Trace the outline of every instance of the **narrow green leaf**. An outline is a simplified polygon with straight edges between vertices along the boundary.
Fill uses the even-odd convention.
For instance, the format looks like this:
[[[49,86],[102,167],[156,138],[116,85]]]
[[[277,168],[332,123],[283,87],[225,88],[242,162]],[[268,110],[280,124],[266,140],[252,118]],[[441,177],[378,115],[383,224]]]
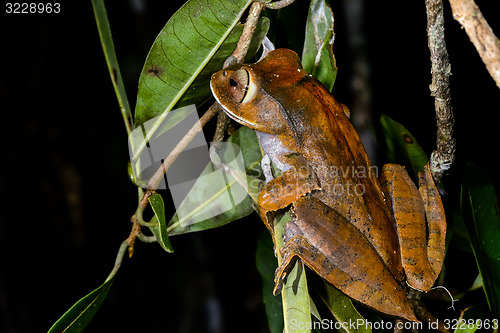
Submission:
[[[387,153],[388,157],[391,162],[397,162],[403,165],[410,165],[413,172],[414,179],[418,179],[417,174],[423,171],[424,166],[428,162],[428,158],[422,148],[418,143],[415,138],[404,126],[385,115],[383,115],[380,119],[387,148]]]
[[[366,325],[357,325],[360,321],[364,322],[365,320],[359,313],[354,306],[350,298],[326,282],[324,282],[325,290],[321,297],[323,301],[341,327],[343,332],[354,333],[371,333],[371,329]],[[352,323],[356,323],[356,325],[351,325]]]
[[[92,3],[97,25],[102,46],[113,85],[120,107],[128,135],[132,131],[133,121],[130,106],[127,98],[123,81],[119,67],[115,51],[109,23],[106,12],[103,0],[92,0]]]
[[[490,179],[483,169],[474,164],[468,163],[466,167],[462,182],[461,199],[461,207],[464,218],[469,234],[471,244],[478,267],[483,280],[484,289],[490,309],[496,317],[500,317],[499,307],[500,299],[500,248],[499,244],[500,234],[500,218],[498,202],[496,192]]]
[[[283,305],[284,327],[284,332],[310,332],[312,325],[310,301],[304,265],[301,260],[297,260],[293,268],[287,276],[286,280],[281,293]],[[284,233],[286,223],[291,220],[288,213],[278,220],[275,220],[274,226],[275,237],[274,241],[277,250],[284,246]],[[278,250],[278,264],[281,265],[281,256]]]
[[[333,13],[329,5],[325,4],[325,0],[312,0],[310,5],[308,17],[306,25],[306,33],[302,57],[302,67],[320,81],[331,91],[335,81],[337,73],[336,61],[333,52],[332,48],[334,40],[334,20]]]
[[[53,325],[47,333],[72,333],[83,332],[98,310],[107,296],[114,279],[113,277],[96,289],[81,299],[76,303],[57,321]]]
[[[265,305],[265,309],[269,326],[270,333],[283,333],[283,319],[282,300],[280,296],[273,296],[274,280],[274,273],[277,267],[277,260],[274,255],[274,246],[272,240],[272,238],[266,229],[259,238],[257,242],[256,260],[257,268],[261,276],[263,282],[263,286],[262,290],[263,294],[263,300]]]
[[[160,194],[156,193],[148,198],[148,199],[155,214],[156,225],[154,227],[150,227],[150,229],[163,249],[172,254],[174,251],[169,239],[167,230],[165,214],[164,203],[162,198]]]
[[[258,187],[262,180],[255,177],[261,177],[260,165],[261,153],[260,146],[254,131],[246,127],[242,127],[227,140],[228,144],[233,144],[240,149],[247,176],[247,188],[243,187],[230,175],[216,168],[212,162],[208,164],[187,195],[168,225],[169,235],[175,235],[218,227],[248,215],[253,212],[252,199],[247,193],[247,189],[254,197],[258,196]],[[234,154],[238,155],[238,151],[228,149],[224,152],[226,161],[232,159]],[[221,175],[226,178],[221,180]],[[229,200],[233,203],[228,204]]]

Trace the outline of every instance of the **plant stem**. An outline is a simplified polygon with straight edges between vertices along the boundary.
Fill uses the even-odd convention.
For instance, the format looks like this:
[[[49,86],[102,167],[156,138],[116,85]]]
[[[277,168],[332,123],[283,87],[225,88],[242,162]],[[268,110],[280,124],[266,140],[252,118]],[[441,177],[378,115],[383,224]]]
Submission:
[[[237,63],[242,63],[248,51],[262,10],[267,5],[263,2],[254,2],[251,6],[244,28],[236,47],[231,56],[226,59],[223,66],[225,68],[233,65]],[[229,117],[220,109],[216,129],[214,136],[214,141],[222,141],[226,128],[229,123]]]
[[[247,53],[258,22],[259,17],[262,10],[266,4],[262,2],[254,2],[251,7],[242,33],[239,40],[236,48],[230,57],[234,57],[237,63],[243,62],[245,57]],[[227,67],[226,62],[223,67]]]
[[[147,240],[140,235],[140,228],[142,225],[149,226],[149,224],[143,220],[143,213],[148,204],[148,198],[155,193],[155,190],[163,177],[178,156],[193,139],[206,123],[218,112],[219,108],[218,104],[214,103],[193,127],[189,131],[171,152],[167,157],[159,168],[148,182],[148,190],[142,195],[135,213],[132,217],[131,220],[133,224],[132,230],[127,240],[129,244],[129,255],[132,256],[134,244],[137,237],[141,240]],[[139,198],[141,196],[142,191],[139,191]]]
[[[127,241],[128,240],[126,240],[121,243],[115,260],[115,264],[113,268],[113,269],[105,281],[106,282],[107,282],[115,276],[120,267],[125,253],[127,248],[129,245]]]
[[[437,123],[437,131],[436,148],[431,155],[430,164],[430,168],[435,182],[439,183],[445,171],[449,169],[454,160],[455,148],[455,140],[453,136],[454,122],[453,109],[452,111],[449,81],[449,77],[451,74],[451,67],[448,58],[444,36],[444,28],[443,5],[441,0],[426,0],[428,45],[431,55],[431,64],[432,82],[430,86],[431,94],[435,99],[435,108]]]
[[[202,129],[211,118],[217,113],[219,109],[218,104],[214,103],[200,119],[179,142],[177,145],[166,158],[160,167],[151,178],[148,182],[147,187],[149,189],[156,189],[165,174],[176,159],[179,155]]]

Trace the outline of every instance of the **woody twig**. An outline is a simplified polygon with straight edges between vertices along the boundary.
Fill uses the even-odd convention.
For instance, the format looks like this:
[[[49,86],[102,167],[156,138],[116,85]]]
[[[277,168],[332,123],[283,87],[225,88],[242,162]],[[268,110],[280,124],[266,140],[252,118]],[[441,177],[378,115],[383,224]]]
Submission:
[[[500,88],[500,40],[496,37],[491,28],[485,19],[480,10],[473,0],[449,0],[450,3],[454,19],[458,21],[462,26],[477,50],[489,73],[495,81],[497,86]]]
[[[262,10],[267,5],[263,2],[254,2],[251,7],[243,31],[236,48],[230,57],[227,58],[224,64],[224,68],[243,62],[249,48]],[[216,130],[214,136],[214,142],[223,140],[225,130],[230,121],[228,117],[221,109],[219,112]]]
[[[435,108],[437,124],[437,129],[436,148],[431,155],[430,164],[430,169],[436,183],[439,183],[445,171],[449,169],[454,160],[455,152],[455,140],[453,136],[454,122],[453,112],[451,102],[449,78],[451,74],[451,68],[448,57],[444,35],[444,27],[443,6],[441,0],[426,0],[427,22],[428,45],[431,55],[431,64],[432,82],[430,86],[431,95],[435,98]]]

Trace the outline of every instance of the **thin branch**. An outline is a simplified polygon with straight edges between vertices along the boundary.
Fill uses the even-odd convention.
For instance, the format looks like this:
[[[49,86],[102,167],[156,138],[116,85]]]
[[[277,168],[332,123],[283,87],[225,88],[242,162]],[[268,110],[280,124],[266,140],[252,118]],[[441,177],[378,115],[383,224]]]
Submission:
[[[138,238],[142,240],[146,240],[140,234],[142,225],[148,226],[148,223],[144,221],[142,215],[149,202],[148,198],[155,193],[155,190],[165,174],[170,167],[179,155],[195,137],[212,117],[219,112],[219,105],[215,102],[193,127],[188,132],[167,157],[159,168],[148,182],[147,189],[142,196],[135,213],[131,218],[133,224],[131,232],[127,240],[129,247],[129,256],[132,256],[134,249],[135,239]]]
[[[138,223],[137,218],[138,214],[137,213],[133,215],[131,219],[132,223],[132,227],[131,232],[125,242],[128,244],[128,249],[129,257],[132,257],[134,251],[134,247],[135,241],[138,235],[141,231],[141,225]],[[142,219],[142,215],[140,218]],[[141,212],[142,214],[142,209]]]
[[[251,7],[244,28],[237,45],[231,56],[228,57],[224,63],[223,67],[225,68],[243,62],[249,48],[262,10],[265,6],[265,2],[254,2]],[[213,141],[220,141],[223,139],[226,128],[229,123],[229,118],[221,109],[219,113],[217,125]]]
[[[449,0],[453,14],[454,19],[458,21],[465,30],[471,41],[474,45],[487,69],[499,88],[500,88],[500,41],[495,35],[491,28],[483,16],[479,8],[473,0]]]
[[[194,138],[202,129],[211,118],[219,111],[219,107],[217,103],[214,103],[200,119],[200,121],[195,124],[171,152],[164,161],[159,169],[155,173],[148,182],[147,187],[149,189],[156,189],[163,177],[170,167],[180,154]]]
[[[444,172],[450,168],[454,160],[455,150],[455,140],[453,136],[454,120],[450,94],[449,77],[451,74],[451,68],[448,57],[444,35],[444,28],[443,5],[441,0],[426,0],[428,45],[431,55],[431,64],[432,82],[430,86],[431,94],[435,99],[435,106],[437,125],[437,131],[436,148],[431,155],[430,168],[435,182],[439,183]]]
[[[217,126],[215,132],[213,139],[213,143],[214,142],[222,141],[224,137],[225,132],[230,120],[228,116],[221,110],[220,109],[218,116]]]
[[[261,11],[265,7],[265,3],[261,2],[254,2],[251,7],[242,33],[239,40],[236,48],[230,57],[234,57],[237,63],[242,63],[247,53],[259,19]],[[225,62],[224,66],[227,67]]]

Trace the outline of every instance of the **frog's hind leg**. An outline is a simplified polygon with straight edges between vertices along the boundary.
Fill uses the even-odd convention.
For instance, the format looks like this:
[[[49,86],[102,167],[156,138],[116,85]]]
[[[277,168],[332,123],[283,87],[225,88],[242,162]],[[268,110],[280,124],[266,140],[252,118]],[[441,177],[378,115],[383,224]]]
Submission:
[[[343,292],[354,299],[381,312],[411,320],[416,320],[414,313],[406,297],[405,291],[394,278],[364,235],[343,217],[332,209],[313,197],[308,196],[299,199],[293,205],[292,219],[295,223],[288,223],[285,232],[285,244],[281,249],[282,259],[281,266],[276,270],[274,295],[278,294],[281,290],[287,274],[293,267],[295,260],[299,258],[310,268],[330,283]]]
[[[441,270],[444,258],[445,252],[446,231],[447,229],[445,212],[439,191],[435,184],[430,171],[429,164],[424,167],[424,172],[419,173],[419,191],[423,200],[426,215],[428,232],[428,245],[427,249],[429,261],[435,275],[433,278],[436,279]]]
[[[424,174],[419,174],[419,188],[418,190],[406,171],[401,165],[389,164],[384,166],[381,179],[381,185],[392,211],[400,244],[402,263],[408,284],[414,288],[426,292],[430,290],[441,270],[444,253],[446,229],[446,225],[443,206],[427,165]]]

